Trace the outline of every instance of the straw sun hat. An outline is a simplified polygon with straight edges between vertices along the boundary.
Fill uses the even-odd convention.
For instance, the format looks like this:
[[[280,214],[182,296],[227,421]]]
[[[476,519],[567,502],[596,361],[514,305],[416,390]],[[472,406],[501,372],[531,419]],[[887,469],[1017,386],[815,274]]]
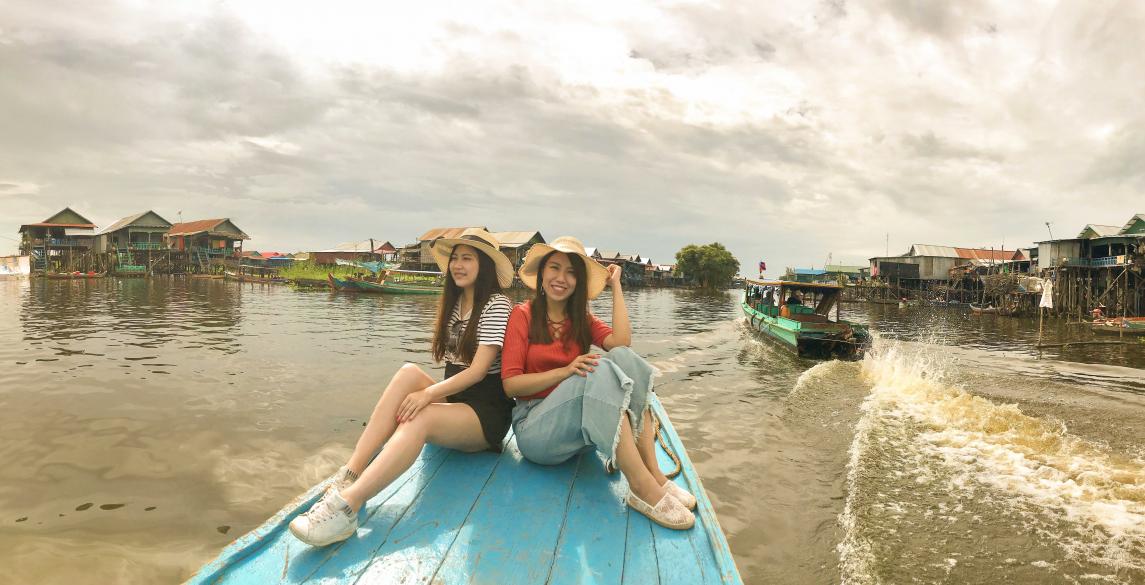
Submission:
[[[500,242],[491,234],[485,230],[478,228],[468,228],[458,238],[439,238],[432,241],[430,246],[435,259],[443,273],[447,273],[449,260],[455,246],[460,245],[470,246],[480,251],[492,259],[496,267],[497,279],[502,288],[508,288],[513,282],[513,267],[511,262],[505,254],[500,251]]]
[[[603,290],[608,278],[608,270],[594,259],[587,255],[584,246],[577,238],[569,236],[562,236],[548,244],[540,243],[533,245],[529,250],[519,271],[519,275],[523,283],[531,289],[535,289],[537,274],[541,260],[549,253],[555,251],[581,256],[585,263],[587,274],[587,292],[590,299],[597,297]]]

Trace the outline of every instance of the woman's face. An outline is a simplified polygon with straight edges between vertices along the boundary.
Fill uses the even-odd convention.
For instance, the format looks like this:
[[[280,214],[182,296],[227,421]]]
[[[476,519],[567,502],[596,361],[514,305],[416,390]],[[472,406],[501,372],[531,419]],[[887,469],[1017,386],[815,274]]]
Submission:
[[[450,274],[457,286],[463,288],[471,287],[475,284],[479,271],[479,253],[475,248],[465,245],[457,245],[452,250],[449,262],[449,268]]]
[[[565,253],[555,252],[549,256],[542,268],[542,288],[546,296],[555,301],[562,301],[568,299],[574,291],[577,283],[574,269],[569,257]]]

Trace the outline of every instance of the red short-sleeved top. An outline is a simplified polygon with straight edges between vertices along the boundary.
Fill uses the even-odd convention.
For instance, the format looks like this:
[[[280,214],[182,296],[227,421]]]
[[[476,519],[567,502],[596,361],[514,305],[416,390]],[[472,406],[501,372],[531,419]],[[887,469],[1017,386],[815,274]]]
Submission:
[[[518,375],[543,372],[567,366],[578,356],[586,353],[587,348],[581,348],[579,343],[572,341],[566,345],[559,339],[547,344],[538,344],[529,342],[529,331],[531,323],[531,302],[525,302],[515,307],[508,320],[501,357],[502,361],[501,370],[502,379],[507,379]],[[590,315],[590,331],[593,344],[603,348],[604,339],[614,332],[612,328],[594,315]],[[524,399],[544,398],[556,388],[555,385],[540,392],[519,398]]]

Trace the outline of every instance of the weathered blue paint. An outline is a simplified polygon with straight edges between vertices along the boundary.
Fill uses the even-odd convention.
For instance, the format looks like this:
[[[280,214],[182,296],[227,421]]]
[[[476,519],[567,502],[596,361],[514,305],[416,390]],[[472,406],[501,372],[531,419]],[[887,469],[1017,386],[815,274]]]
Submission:
[[[290,520],[314,503],[326,487],[326,481],[310,490],[252,532],[239,538],[187,582],[193,584],[331,583],[340,584],[381,582],[535,584],[742,584],[711,504],[680,441],[657,398],[653,394],[652,405],[662,422],[666,440],[681,460],[682,473],[674,480],[698,497],[697,525],[689,531],[672,531],[653,524],[623,504],[627,488],[621,475],[605,475],[599,456],[591,452],[558,466],[539,466],[523,460],[511,436],[503,453],[466,454],[428,447],[409,471],[368,502],[361,514],[358,534],[343,543],[316,549],[296,541],[286,528]],[[658,447],[661,466],[668,471],[672,466],[669,456]]]

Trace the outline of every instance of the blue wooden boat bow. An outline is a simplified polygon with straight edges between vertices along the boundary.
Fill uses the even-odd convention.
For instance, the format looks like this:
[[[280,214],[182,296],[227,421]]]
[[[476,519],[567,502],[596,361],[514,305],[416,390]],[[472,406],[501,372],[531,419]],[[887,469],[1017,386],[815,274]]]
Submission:
[[[558,466],[539,466],[523,460],[511,435],[502,453],[469,454],[428,446],[410,469],[363,507],[359,532],[345,542],[316,549],[297,541],[286,528],[291,519],[308,509],[321,495],[328,482],[315,486],[251,532],[237,539],[189,580],[189,584],[350,583],[519,584],[658,584],[663,585],[742,584],[740,577],[709,498],[659,400],[654,394],[651,402],[662,423],[665,440],[681,461],[681,473],[674,480],[697,496],[696,527],[687,531],[673,531],[654,524],[622,503],[627,487],[621,475],[605,475],[600,457],[591,451]],[[670,470],[675,466],[668,453],[657,446],[661,467]]]

